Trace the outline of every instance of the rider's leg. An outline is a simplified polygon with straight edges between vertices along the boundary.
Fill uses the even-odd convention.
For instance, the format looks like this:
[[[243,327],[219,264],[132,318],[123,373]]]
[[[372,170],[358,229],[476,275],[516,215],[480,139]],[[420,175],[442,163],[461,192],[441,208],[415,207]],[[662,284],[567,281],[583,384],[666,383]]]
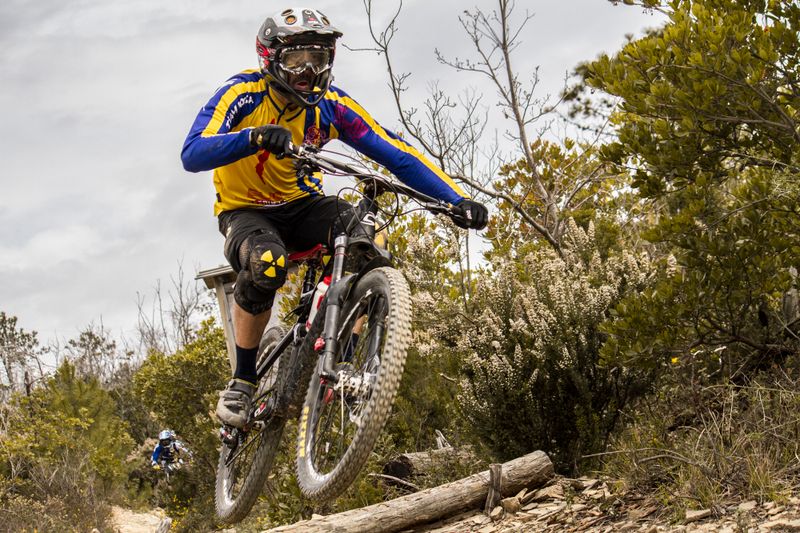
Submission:
[[[261,337],[271,314],[270,310],[255,315],[248,312],[234,302],[232,310],[236,355],[236,367],[232,378],[243,380],[253,385],[257,379],[257,371],[256,366],[258,349]]]
[[[221,391],[217,409],[217,416],[223,423],[241,428],[247,421],[257,378],[256,363],[259,342],[269,318],[276,291],[285,282],[288,263],[287,253],[279,233],[267,218],[250,212],[231,214],[221,221],[221,229],[225,227],[226,240],[225,253],[230,263],[238,273],[234,289],[234,304],[232,309],[236,347],[236,366],[233,377],[225,391]]]

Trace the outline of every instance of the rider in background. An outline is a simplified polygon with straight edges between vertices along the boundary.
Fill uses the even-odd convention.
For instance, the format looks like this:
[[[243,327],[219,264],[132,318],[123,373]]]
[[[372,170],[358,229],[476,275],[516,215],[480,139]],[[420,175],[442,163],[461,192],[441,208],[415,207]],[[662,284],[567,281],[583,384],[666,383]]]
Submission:
[[[462,227],[484,229],[489,216],[485,206],[468,198],[464,191],[446,174],[409,143],[384,128],[342,89],[331,85],[336,42],[343,34],[318,10],[306,8],[288,8],[266,19],[257,34],[256,47],[260,68],[243,71],[227,80],[203,107],[193,123],[182,150],[183,167],[192,173],[214,169],[213,181],[216,191],[215,213],[225,240],[224,253],[237,275],[234,293],[233,317],[236,346],[236,368],[226,390],[221,392],[216,414],[227,425],[241,427],[246,423],[257,376],[256,360],[259,341],[269,319],[275,293],[286,281],[288,250],[305,250],[321,243],[333,248],[333,240],[352,215],[352,205],[334,196],[324,196],[321,172],[310,178],[296,172],[292,159],[284,157],[291,143],[321,146],[336,138],[387,168],[407,185],[423,193],[462,208],[466,222]]]
[[[166,428],[159,433],[159,440],[155,448],[151,457],[151,466],[155,468],[163,464],[167,466],[181,464],[183,460],[181,456],[189,454],[190,452],[181,441],[177,440],[175,432]]]

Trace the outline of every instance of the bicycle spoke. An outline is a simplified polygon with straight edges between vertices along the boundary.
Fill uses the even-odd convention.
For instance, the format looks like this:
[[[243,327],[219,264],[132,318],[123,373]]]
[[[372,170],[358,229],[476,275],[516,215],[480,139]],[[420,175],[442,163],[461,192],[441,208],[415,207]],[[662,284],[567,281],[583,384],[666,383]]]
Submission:
[[[350,370],[339,370],[339,380],[335,386],[325,383],[321,383],[316,404],[316,411],[312,424],[312,462],[317,470],[324,473],[334,468],[346,453],[363,421],[363,417],[373,393],[373,388],[380,363],[380,353],[383,342],[384,321],[386,309],[385,298],[378,294],[372,293],[365,296],[346,316],[346,322],[339,330],[340,347],[343,352],[347,350],[355,324],[363,318],[364,322],[357,342],[349,356]]]

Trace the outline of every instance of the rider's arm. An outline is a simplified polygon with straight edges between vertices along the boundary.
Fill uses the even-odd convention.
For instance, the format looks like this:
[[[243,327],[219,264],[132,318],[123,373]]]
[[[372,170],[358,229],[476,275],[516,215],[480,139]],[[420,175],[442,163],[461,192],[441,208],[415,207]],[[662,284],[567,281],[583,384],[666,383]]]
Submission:
[[[195,172],[214,169],[231,163],[257,152],[257,148],[251,147],[249,139],[251,128],[234,131],[237,125],[260,104],[263,98],[261,74],[256,71],[245,71],[229,79],[214,95],[200,111],[195,120],[184,143],[181,155],[184,168],[188,171]]]
[[[468,196],[451,178],[413,146],[381,126],[354,100],[341,90],[332,87],[322,104],[331,120],[331,134],[368,157],[385,167],[407,185],[434,198],[454,204],[458,204]]]
[[[162,447],[159,443],[155,448],[151,457],[151,462],[153,463],[157,463],[160,456],[162,449]]]

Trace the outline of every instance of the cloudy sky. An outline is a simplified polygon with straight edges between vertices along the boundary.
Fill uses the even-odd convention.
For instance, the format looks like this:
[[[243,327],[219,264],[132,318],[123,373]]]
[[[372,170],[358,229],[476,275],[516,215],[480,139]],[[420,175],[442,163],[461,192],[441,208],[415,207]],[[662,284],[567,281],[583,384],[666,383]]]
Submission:
[[[0,136],[0,310],[18,317],[21,328],[38,331],[42,341],[71,338],[90,323],[102,323],[117,336],[132,335],[137,320],[137,293],[148,294],[159,280],[168,284],[181,262],[188,274],[224,263],[221,240],[212,213],[213,191],[210,173],[191,174],[183,171],[178,154],[195,114],[221,83],[237,71],[257,65],[253,39],[264,17],[285,6],[263,1],[169,0],[3,0],[0,4],[0,86],[5,124]],[[641,35],[643,28],[659,25],[660,19],[637,8],[614,6],[606,0],[517,0],[518,17],[527,9],[535,15],[519,38],[523,43],[513,57],[518,71],[529,74],[540,65],[541,95],[558,91],[565,73],[578,62],[618,49],[627,34]],[[480,78],[438,65],[433,54],[436,47],[449,57],[469,55],[470,47],[457,18],[462,11],[476,6],[488,12],[496,6],[496,0],[405,0],[394,45],[396,69],[413,72],[407,102],[424,97],[429,82],[439,79],[443,88],[454,90],[472,86],[493,96]],[[373,54],[338,49],[335,80],[388,128],[396,128],[397,120],[382,61]],[[344,33],[343,43],[354,49],[371,45],[361,0],[321,0],[309,5],[325,12]],[[385,20],[395,0],[380,0],[379,18]]]

